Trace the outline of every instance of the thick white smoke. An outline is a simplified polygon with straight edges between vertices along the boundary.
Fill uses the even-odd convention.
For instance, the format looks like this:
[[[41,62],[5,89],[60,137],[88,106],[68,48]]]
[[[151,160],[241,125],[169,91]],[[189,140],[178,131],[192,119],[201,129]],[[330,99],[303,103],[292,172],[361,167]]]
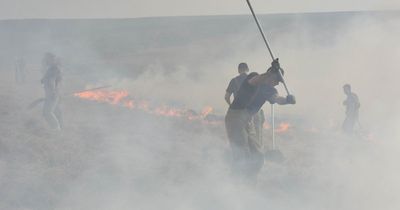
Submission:
[[[102,29],[87,30],[80,36],[77,29],[73,36],[61,36],[71,23],[61,22],[48,23],[47,30],[28,22],[25,27],[42,28],[41,32],[14,45],[24,47],[30,77],[26,84],[16,85],[13,81],[11,54],[1,53],[1,95],[0,186],[0,209],[235,209],[398,209],[400,205],[395,196],[400,192],[398,177],[400,170],[395,161],[399,158],[398,128],[400,113],[397,109],[400,101],[396,96],[400,47],[397,37],[400,31],[399,16],[394,13],[337,14],[327,14],[280,16],[269,16],[262,18],[275,53],[286,71],[285,78],[292,93],[297,96],[298,105],[277,107],[277,117],[292,120],[293,128],[286,134],[278,135],[278,144],[287,159],[282,163],[267,162],[260,175],[258,186],[249,186],[232,179],[229,168],[229,148],[223,126],[211,127],[195,122],[149,115],[138,110],[85,101],[68,96],[64,98],[65,129],[60,133],[49,130],[40,115],[40,107],[27,111],[25,106],[41,95],[40,78],[40,58],[45,51],[53,51],[63,60],[65,92],[96,85],[111,84],[113,89],[128,89],[131,95],[198,110],[207,105],[214,107],[217,113],[223,115],[227,107],[222,99],[229,79],[235,76],[238,62],[248,62],[251,71],[264,72],[269,64],[268,55],[251,17],[247,21],[240,17],[226,17],[216,20],[207,16],[205,22],[196,22],[196,18],[182,19],[151,19],[133,20],[134,30],[125,32],[135,37],[125,40],[122,28],[109,42],[100,33],[109,34],[107,27],[117,23],[102,23]],[[360,122],[363,138],[347,137],[341,134],[340,127],[344,114],[342,85],[349,82],[361,100]],[[148,26],[159,22],[171,24],[175,21],[182,21],[177,28],[169,30],[162,41],[158,40],[157,29]],[[0,29],[10,35],[1,38],[11,53],[18,53],[7,40],[16,29],[4,22]],[[240,31],[232,30],[232,25],[238,24],[229,18],[237,18],[242,27]],[[195,30],[192,25],[200,28],[194,38],[190,32]],[[87,29],[88,23],[84,21],[77,24]],[[226,23],[225,27],[216,25],[214,21]],[[131,51],[132,42],[137,49]],[[151,31],[141,34],[134,31]],[[280,86],[280,94],[286,94]]]

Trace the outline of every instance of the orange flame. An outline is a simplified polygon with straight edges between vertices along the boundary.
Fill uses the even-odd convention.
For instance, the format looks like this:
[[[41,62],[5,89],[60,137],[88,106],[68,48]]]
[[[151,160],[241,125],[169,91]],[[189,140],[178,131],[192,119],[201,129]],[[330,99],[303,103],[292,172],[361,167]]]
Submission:
[[[271,125],[267,122],[264,122],[263,127],[265,129],[271,129]]]
[[[128,92],[126,91],[101,91],[97,90],[99,91],[88,91],[76,93],[73,95],[84,99],[95,101],[104,102],[112,104],[118,104],[124,98],[128,96]]]
[[[135,108],[134,102],[131,100],[127,101],[126,100],[123,104],[123,106],[128,108],[131,109]]]
[[[182,115],[182,111],[178,109],[175,108],[171,108],[164,105],[165,106],[158,107],[154,109],[154,114],[159,115],[166,116],[177,117],[181,117]]]
[[[213,108],[209,106],[205,106],[207,107],[204,107],[201,113],[201,116],[204,117],[205,117],[213,111]]]
[[[291,126],[289,123],[287,123],[283,122],[279,124],[278,128],[277,128],[274,130],[278,133],[283,133],[288,131]]]
[[[148,100],[135,100],[130,97],[128,91],[115,91],[98,90],[94,91],[88,91],[76,93],[73,95],[82,99],[106,103],[113,105],[117,105],[131,109],[135,109],[143,111],[147,113],[156,115],[160,116],[171,117],[183,117],[190,121],[199,121],[204,124],[209,125],[222,125],[224,120],[218,119],[208,118],[208,116],[212,116],[213,108],[209,106],[204,107],[200,113],[187,109],[183,109],[171,107],[164,105],[153,107]],[[278,124],[280,125],[274,130],[278,133],[283,133],[287,131],[291,127],[289,123],[283,123]],[[263,126],[264,129],[271,129],[271,125],[265,122]]]
[[[172,117],[185,117],[189,120],[201,120],[205,121],[204,118],[211,113],[212,113],[213,109],[211,106],[206,106],[199,115],[195,112],[184,109],[175,108],[164,105],[155,107],[151,106],[150,102],[145,100],[139,100],[135,101],[129,97],[129,93],[126,91],[113,91],[97,90],[95,91],[88,91],[76,93],[75,92],[74,96],[84,99],[94,101],[107,103],[113,105],[119,105],[131,109],[138,109],[147,113],[161,116]],[[216,122],[208,122],[211,124],[216,124]]]

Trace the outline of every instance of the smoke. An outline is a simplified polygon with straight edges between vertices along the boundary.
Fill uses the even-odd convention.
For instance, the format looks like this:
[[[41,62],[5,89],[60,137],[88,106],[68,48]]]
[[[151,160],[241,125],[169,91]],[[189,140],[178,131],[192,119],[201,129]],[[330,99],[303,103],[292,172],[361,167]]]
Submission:
[[[251,71],[264,72],[270,65],[269,57],[251,17],[207,17],[189,18],[121,20],[97,22],[98,29],[87,21],[67,22],[50,21],[43,25],[35,22],[19,23],[14,26],[3,22],[0,29],[8,33],[1,39],[9,54],[1,53],[1,95],[0,186],[0,209],[234,209],[397,209],[400,205],[395,197],[399,192],[398,142],[399,100],[396,96],[398,73],[396,69],[400,52],[400,44],[396,41],[400,30],[398,13],[335,13],[283,16],[266,16],[261,18],[276,56],[280,58],[289,90],[297,97],[298,105],[275,107],[278,119],[291,120],[292,127],[289,132],[277,136],[278,146],[287,159],[281,163],[266,162],[256,186],[239,182],[233,178],[229,168],[229,146],[222,126],[209,126],[180,119],[155,116],[122,107],[82,100],[68,96],[64,96],[65,129],[61,132],[51,131],[43,121],[39,107],[27,112],[25,106],[41,95],[40,78],[40,61],[44,52],[51,51],[59,56],[63,64],[65,93],[106,84],[117,90],[128,90],[132,96],[166,104],[198,110],[207,105],[214,107],[216,114],[223,115],[227,108],[223,98],[228,81],[237,74],[237,65],[241,62],[248,62]],[[362,137],[343,136],[339,130],[344,116],[342,85],[349,82],[361,100],[360,120]],[[13,80],[12,57],[19,52],[22,48],[30,69],[28,82],[17,86]],[[41,29],[33,35],[19,35],[30,28]],[[166,25],[172,29],[160,31]],[[283,88],[279,87],[280,94],[285,95]]]

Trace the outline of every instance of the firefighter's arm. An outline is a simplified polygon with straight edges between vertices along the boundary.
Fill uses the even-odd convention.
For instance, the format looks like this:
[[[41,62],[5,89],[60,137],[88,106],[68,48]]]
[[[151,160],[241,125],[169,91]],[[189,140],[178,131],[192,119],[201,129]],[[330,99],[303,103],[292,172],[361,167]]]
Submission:
[[[267,78],[268,77],[266,73],[262,73],[264,74],[257,75],[251,78],[248,82],[250,85],[256,86],[261,84],[265,82]]]
[[[275,103],[279,104],[280,105],[292,104],[296,104],[296,100],[294,95],[289,95],[285,97],[280,96],[276,94],[275,94],[272,99],[272,102]]]

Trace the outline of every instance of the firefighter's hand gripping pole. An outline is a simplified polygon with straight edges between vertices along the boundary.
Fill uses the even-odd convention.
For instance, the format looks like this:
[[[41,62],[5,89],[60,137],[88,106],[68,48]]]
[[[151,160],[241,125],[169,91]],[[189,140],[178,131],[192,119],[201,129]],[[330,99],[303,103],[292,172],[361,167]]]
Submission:
[[[250,0],[246,0],[249,7],[260,32],[267,48],[272,59],[273,60],[275,60],[275,58],[269,45],[267,39],[263,30],[253,9],[251,5]],[[278,71],[280,75],[282,83],[283,84],[285,89],[287,93],[287,95],[290,95],[289,91],[285,82],[283,76],[280,71]]]

